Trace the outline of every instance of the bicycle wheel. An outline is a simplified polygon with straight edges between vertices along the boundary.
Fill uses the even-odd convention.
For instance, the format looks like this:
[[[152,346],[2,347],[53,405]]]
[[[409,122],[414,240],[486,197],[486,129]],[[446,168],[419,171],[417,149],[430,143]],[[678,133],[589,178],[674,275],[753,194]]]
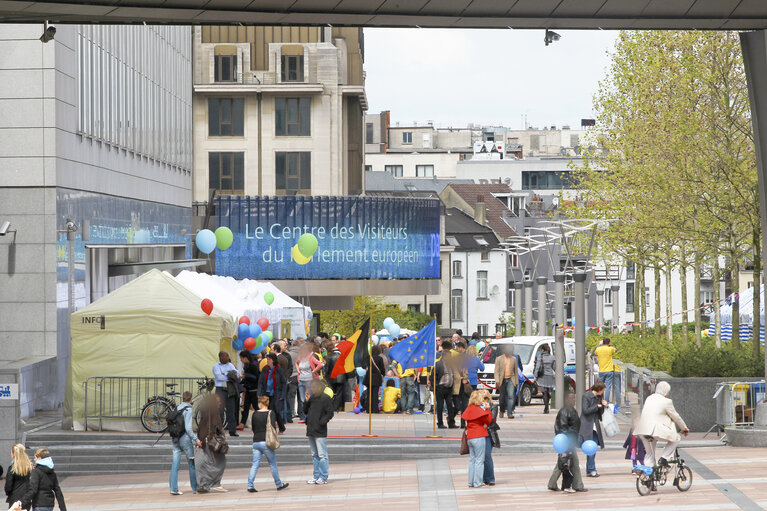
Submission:
[[[692,484],[693,476],[691,470],[686,466],[682,466],[677,470],[676,481],[676,485],[679,491],[684,492],[690,489]]]
[[[153,399],[144,406],[141,413],[141,418],[142,426],[148,431],[154,433],[163,433],[168,427],[166,419],[167,415],[171,408],[170,404],[166,400],[158,399]]]
[[[650,494],[652,490],[653,483],[651,478],[644,474],[637,475],[636,484],[636,488],[640,496],[646,496]]]

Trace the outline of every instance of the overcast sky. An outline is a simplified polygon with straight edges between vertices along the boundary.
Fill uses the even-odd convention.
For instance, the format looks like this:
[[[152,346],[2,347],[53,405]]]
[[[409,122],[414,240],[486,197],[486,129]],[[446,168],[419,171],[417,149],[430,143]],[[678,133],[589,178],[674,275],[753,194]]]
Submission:
[[[527,123],[536,127],[568,124],[574,128],[580,125],[580,119],[592,117],[592,97],[609,64],[607,53],[613,46],[618,32],[604,31],[556,31],[563,37],[547,47],[543,44],[544,30],[381,29],[365,28],[365,53],[366,87],[370,113],[391,110],[392,123],[410,124],[414,121],[424,122],[430,120],[441,126],[464,126],[470,122],[522,128],[522,115],[527,115]]]

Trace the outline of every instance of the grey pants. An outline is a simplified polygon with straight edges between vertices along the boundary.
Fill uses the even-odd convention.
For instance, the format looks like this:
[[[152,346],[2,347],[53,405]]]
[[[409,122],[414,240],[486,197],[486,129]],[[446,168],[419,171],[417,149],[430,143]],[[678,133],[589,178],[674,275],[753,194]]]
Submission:
[[[574,451],[572,452],[573,458],[573,465],[571,470],[573,475],[572,489],[578,491],[584,489],[577,453]],[[556,463],[548,483],[548,489],[558,489],[558,481],[561,475],[561,472],[558,467]]]

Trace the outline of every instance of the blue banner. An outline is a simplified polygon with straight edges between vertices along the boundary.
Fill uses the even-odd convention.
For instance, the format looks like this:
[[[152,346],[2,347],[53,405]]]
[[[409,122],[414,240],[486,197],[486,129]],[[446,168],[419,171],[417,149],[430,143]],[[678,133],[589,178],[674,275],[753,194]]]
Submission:
[[[237,278],[270,279],[423,279],[440,277],[440,207],[438,199],[385,198],[379,197],[319,197],[301,196],[279,197],[244,197],[228,196],[216,198],[216,213],[219,226],[228,226],[234,232],[234,244],[226,251],[216,250],[216,274]],[[317,238],[318,246],[310,261],[302,266],[290,255],[300,236],[309,232]]]

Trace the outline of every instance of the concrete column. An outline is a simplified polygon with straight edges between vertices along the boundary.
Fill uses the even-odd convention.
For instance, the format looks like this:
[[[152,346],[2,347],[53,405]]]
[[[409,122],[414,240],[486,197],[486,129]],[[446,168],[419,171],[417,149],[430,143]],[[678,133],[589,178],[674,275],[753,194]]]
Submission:
[[[584,300],[586,274],[582,272],[573,274],[574,284],[575,316],[574,338],[575,342],[576,366],[576,389],[579,395],[582,395],[586,388],[586,362],[585,331],[586,321],[585,298]],[[576,399],[577,411],[581,412],[582,399]]]
[[[515,316],[515,324],[514,335],[518,336],[522,335],[522,303],[523,297],[522,290],[523,286],[522,282],[514,282],[514,297],[515,306],[514,304]]]
[[[612,330],[617,332],[620,324],[620,316],[619,297],[620,285],[611,285],[612,299]]]
[[[564,403],[565,386],[564,381],[565,354],[564,341],[564,290],[565,274],[558,273],[553,276],[555,284],[555,302],[554,307],[555,323],[560,328],[555,328],[554,332],[555,342],[555,348],[554,352],[555,358],[555,397],[554,408],[561,409]]]
[[[600,327],[604,324],[604,290],[596,289],[597,299],[597,309],[596,314],[597,322],[597,326]]]
[[[536,280],[538,287],[538,335],[543,336],[547,335],[546,318],[546,298],[547,278],[544,276],[539,276]]]
[[[523,285],[525,289],[524,293],[525,307],[525,328],[524,335],[528,336],[533,335],[532,327],[533,317],[533,308],[532,304],[533,292],[533,280],[526,280]]]

